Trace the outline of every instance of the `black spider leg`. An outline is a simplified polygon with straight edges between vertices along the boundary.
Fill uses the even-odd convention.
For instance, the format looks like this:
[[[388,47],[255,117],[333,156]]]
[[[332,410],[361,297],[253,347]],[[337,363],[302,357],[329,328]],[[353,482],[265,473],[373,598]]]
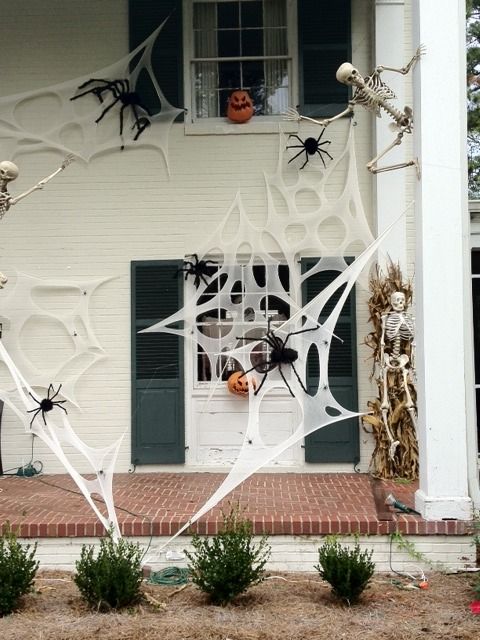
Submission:
[[[284,382],[292,397],[296,397],[291,389],[289,384],[282,370],[281,363],[279,363],[278,368],[280,375]],[[295,372],[296,373],[293,363],[290,363],[290,364]],[[298,376],[298,374],[296,374],[298,379],[300,380]],[[301,385],[303,389],[304,388],[302,383]]]
[[[112,103],[105,108],[101,114],[94,122],[98,124],[111,109],[116,105],[119,100],[120,102],[120,96],[117,96]],[[121,121],[121,126],[120,124],[121,130],[123,127],[122,120],[122,116],[120,119]]]
[[[239,379],[243,377],[247,374],[254,370],[258,373],[263,373],[263,377],[261,382],[258,388],[254,391],[254,395],[257,395],[264,383],[267,377],[268,373],[274,369],[277,365],[270,360],[272,359],[267,359],[260,362],[253,366],[249,369],[243,372]],[[237,340],[252,341],[259,341],[264,342],[272,348],[274,348],[270,341],[266,338],[242,337],[237,337]],[[259,368],[264,369],[260,372],[256,371]]]
[[[299,375],[297,371],[293,362],[290,363],[293,371],[300,385],[306,394],[308,392]]]
[[[108,86],[102,87],[97,87],[91,88],[85,91],[70,98],[72,101],[84,96],[90,93],[94,93],[101,102],[104,102],[101,96],[101,92],[110,89],[111,82],[107,80],[101,79],[95,79],[95,78],[87,81],[82,84],[77,88],[80,90],[95,82],[102,83]]]
[[[289,333],[285,338],[284,347],[291,336],[316,330],[320,327],[317,326],[312,328],[302,329],[298,331]],[[298,381],[304,392],[308,394],[308,392],[295,367],[294,363],[290,362],[293,371]],[[290,387],[284,376],[279,364],[279,369],[287,387],[290,391],[291,395],[294,396],[294,395],[291,391]]]
[[[302,170],[308,162],[309,160],[308,152],[306,150],[305,145],[304,143],[299,136],[295,134],[290,134],[289,138],[293,137],[297,139],[301,144],[299,145],[290,145],[286,147],[286,149],[295,148],[299,148],[302,150],[299,152],[288,161],[288,164],[292,162],[294,160],[300,155],[304,152],[306,155],[306,159],[300,170]]]
[[[320,147],[327,144],[331,144],[331,140],[328,140],[321,142],[320,141],[325,131],[325,128],[324,128],[317,139],[317,148],[316,152],[319,155],[321,159],[325,169],[326,169],[326,165],[322,155],[321,154],[323,153],[327,155],[332,161],[334,159],[333,158],[329,153],[327,150],[318,148]]]
[[[289,160],[288,163],[292,162],[294,160],[300,155],[305,152],[306,158],[306,159],[304,163],[300,168],[299,170],[302,170],[309,161],[309,157],[308,153],[305,148],[302,148],[302,150]],[[297,145],[288,147],[286,148],[300,148],[298,147],[300,146]]]

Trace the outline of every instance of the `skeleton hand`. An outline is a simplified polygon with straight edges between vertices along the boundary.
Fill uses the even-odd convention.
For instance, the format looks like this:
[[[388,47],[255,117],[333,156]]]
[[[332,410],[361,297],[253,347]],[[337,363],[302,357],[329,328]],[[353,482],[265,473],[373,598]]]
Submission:
[[[69,165],[73,162],[75,161],[76,156],[73,154],[68,154],[61,165],[60,169],[63,170]]]
[[[426,54],[426,47],[424,44],[420,44],[417,48],[417,49],[414,55],[415,60],[419,60],[421,56]]]
[[[289,108],[282,114],[284,120],[299,122],[301,121],[301,116],[297,110],[293,108]]]

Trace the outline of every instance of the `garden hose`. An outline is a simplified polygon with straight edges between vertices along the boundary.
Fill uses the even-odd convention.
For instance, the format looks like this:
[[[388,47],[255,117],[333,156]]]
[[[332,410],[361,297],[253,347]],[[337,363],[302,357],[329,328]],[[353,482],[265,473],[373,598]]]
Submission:
[[[179,585],[188,583],[189,579],[189,572],[187,568],[172,567],[168,567],[159,571],[151,573],[147,583],[153,584],[166,585]]]

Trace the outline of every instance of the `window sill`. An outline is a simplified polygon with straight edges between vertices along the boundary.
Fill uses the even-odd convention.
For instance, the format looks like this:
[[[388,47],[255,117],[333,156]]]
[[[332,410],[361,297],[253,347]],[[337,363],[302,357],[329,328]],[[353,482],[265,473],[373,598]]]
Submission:
[[[277,134],[281,131],[287,133],[294,133],[298,132],[298,122],[285,120],[281,117],[267,117],[259,116],[246,123],[239,124],[228,121],[226,118],[212,118],[201,120],[194,122],[185,122],[184,126],[185,130],[185,135],[227,135],[250,134],[266,134],[273,133]]]

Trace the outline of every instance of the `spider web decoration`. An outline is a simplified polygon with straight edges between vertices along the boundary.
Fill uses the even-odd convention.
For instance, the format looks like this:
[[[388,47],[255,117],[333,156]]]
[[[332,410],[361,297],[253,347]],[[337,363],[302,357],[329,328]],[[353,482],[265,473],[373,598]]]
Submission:
[[[18,273],[14,287],[3,290],[7,296],[2,301],[2,308],[0,319],[3,325],[3,340],[13,360],[26,376],[33,387],[47,388],[51,382],[55,385],[62,384],[62,396],[76,406],[75,386],[79,379],[92,365],[105,358],[104,350],[97,339],[91,323],[89,310],[92,296],[101,285],[113,279],[113,277],[82,281],[58,280],[45,280],[22,273]],[[28,355],[28,349],[22,348],[24,330],[33,320],[37,325],[41,322],[58,324],[68,338],[68,353],[61,363],[50,367],[42,364],[41,369],[36,367]],[[62,298],[72,297],[71,303],[63,302],[64,309],[48,310],[50,294]]]
[[[27,153],[49,149],[59,150],[63,153],[73,153],[87,162],[95,155],[105,151],[118,150],[121,145],[119,134],[121,102],[117,103],[99,123],[95,124],[107,105],[113,101],[109,92],[103,95],[104,103],[100,102],[95,95],[87,95],[77,100],[70,99],[78,93],[78,87],[94,77],[111,81],[128,79],[133,92],[140,74],[147,75],[155,92],[160,108],[160,112],[148,117],[150,124],[139,139],[134,141],[135,132],[132,128],[134,121],[130,108],[124,109],[124,135],[122,143],[127,147],[149,146],[157,149],[163,154],[168,171],[168,134],[174,119],[184,111],[173,106],[166,100],[155,76],[151,61],[152,50],[156,40],[166,22],[168,17],[146,40],[125,57],[109,66],[69,81],[32,91],[0,98],[0,140],[10,148],[13,160],[19,153]]]
[[[266,221],[261,225],[255,225],[246,214],[239,194],[213,236],[198,253],[199,259],[211,258],[219,262],[218,271],[212,275],[208,284],[200,282],[197,290],[192,286],[183,308],[173,315],[146,329],[142,333],[161,331],[181,336],[197,345],[208,359],[213,385],[206,407],[221,379],[221,372],[231,357],[246,371],[252,367],[252,355],[262,342],[243,342],[236,339],[245,336],[245,330],[259,338],[265,335],[268,324],[259,302],[272,294],[290,311],[290,317],[273,330],[284,341],[289,333],[308,328],[317,329],[290,337],[288,345],[299,353],[295,365],[304,383],[308,353],[318,360],[319,386],[307,395],[293,374],[288,380],[302,417],[289,437],[273,445],[268,445],[262,435],[263,401],[276,388],[288,393],[277,367],[269,373],[261,389],[254,394],[249,383],[248,421],[241,450],[228,476],[207,502],[176,535],[181,532],[212,508],[245,479],[307,435],[320,428],[361,414],[347,410],[336,401],[329,387],[328,368],[330,345],[335,336],[335,325],[349,293],[376,254],[386,232],[374,241],[364,213],[358,187],[353,128],[350,128],[345,148],[325,170],[299,174],[294,182],[284,173],[284,161],[281,151],[284,141],[280,141],[279,160],[275,174],[265,177],[268,206]],[[303,308],[297,300],[303,283],[319,272],[332,269],[340,271],[340,276]],[[231,324],[223,321],[219,332],[213,338],[199,329],[195,319],[203,315],[213,318],[228,318]],[[343,227],[343,234],[333,247],[322,239],[326,221]],[[301,253],[320,257],[310,270],[300,276],[297,259]],[[367,248],[348,268],[344,258],[359,245]],[[289,266],[290,290],[286,290],[280,278],[280,265]],[[265,283],[258,283],[253,269],[258,264],[265,268]],[[320,323],[326,312],[325,306],[335,294],[339,296],[326,320]],[[263,375],[253,370],[247,376],[254,379],[258,391]],[[301,203],[304,193],[312,204],[306,212]],[[336,186],[336,197],[331,183],[334,179],[337,183],[342,174],[346,179]],[[338,172],[340,163],[347,167],[345,174]]]
[[[66,415],[62,414],[62,427],[57,426],[51,416],[51,412],[43,415],[39,412],[32,420],[29,411],[38,409],[38,403],[31,397],[36,395],[32,388],[22,375],[0,340],[0,360],[4,362],[10,374],[15,387],[15,392],[0,389],[0,398],[14,413],[24,425],[26,432],[40,438],[51,450],[57,457],[70,475],[106,530],[113,528],[113,533],[116,539],[120,536],[119,527],[114,506],[112,486],[114,468],[123,436],[115,443],[107,447],[97,449],[88,446],[76,435]],[[64,449],[64,444],[71,446],[86,459],[96,477],[92,480],[84,478],[74,467],[69,460]],[[101,512],[92,497],[94,493],[100,495],[106,506],[106,515]]]

